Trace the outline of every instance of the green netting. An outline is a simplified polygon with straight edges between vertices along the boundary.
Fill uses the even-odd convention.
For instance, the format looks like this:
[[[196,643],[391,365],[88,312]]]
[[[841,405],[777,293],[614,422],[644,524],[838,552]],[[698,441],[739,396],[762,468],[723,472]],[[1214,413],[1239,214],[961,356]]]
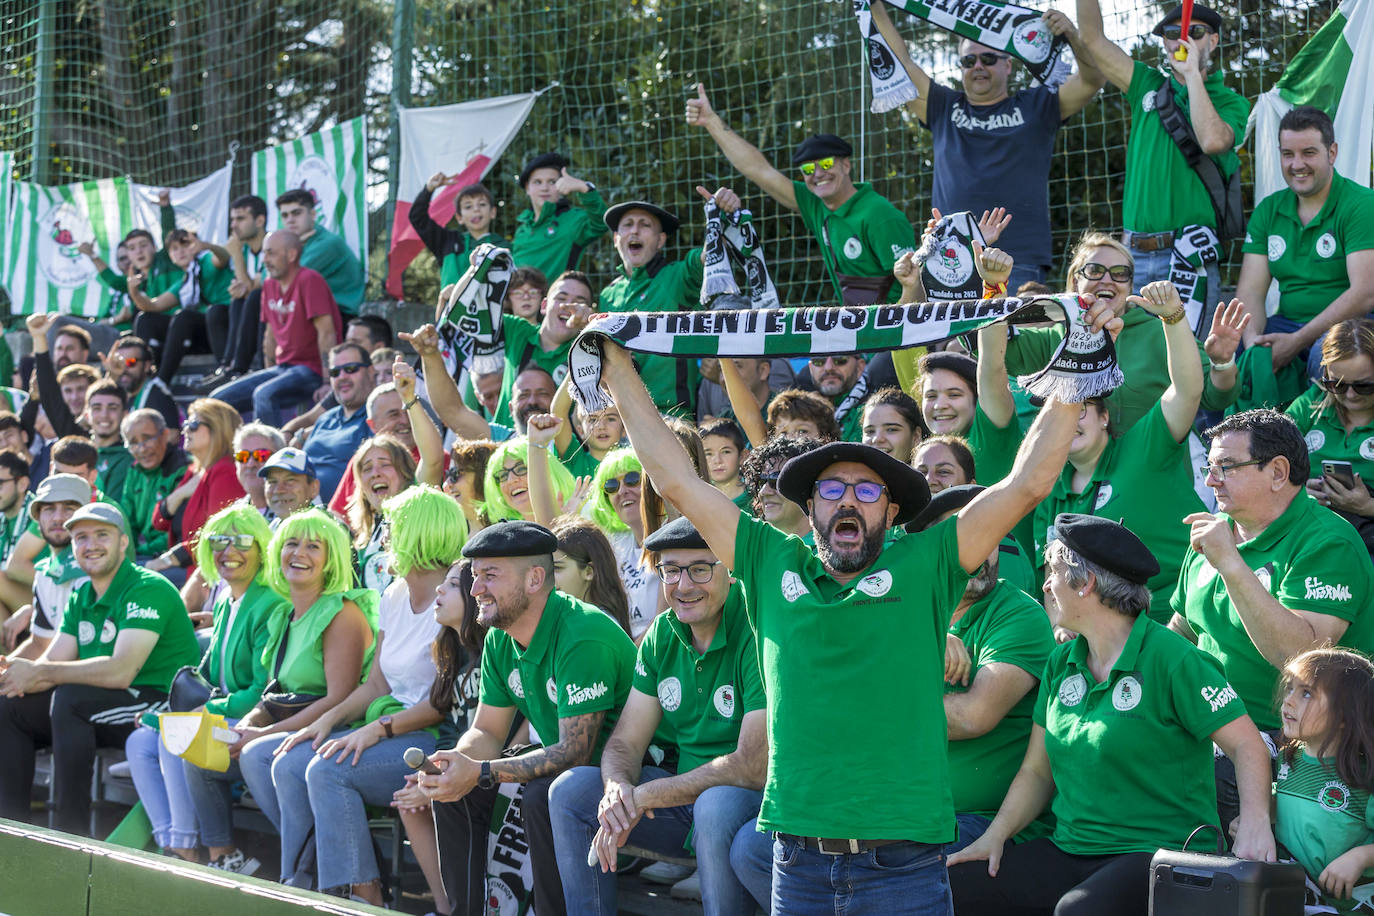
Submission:
[[[387,228],[386,203],[391,104],[443,104],[561,85],[540,98],[525,129],[487,180],[503,206],[496,229],[509,234],[525,202],[514,182],[521,161],[536,152],[557,148],[571,154],[574,173],[598,184],[611,201],[633,193],[660,201],[688,217],[687,240],[697,242],[700,219],[694,185],[731,184],[762,217],[768,256],[786,302],[815,302],[826,295],[820,258],[800,222],[737,176],[706,134],[684,124],[684,103],[698,79],[710,87],[713,101],[732,126],[782,166],[795,142],[817,130],[846,135],[859,151],[857,171],[920,223],[928,212],[931,163],[930,136],[897,113],[871,115],[863,56],[848,0],[457,0],[279,0],[67,0],[6,0],[0,20],[0,46],[6,49],[0,84],[0,148],[15,152],[15,177],[52,183],[125,174],[149,184],[184,184],[221,165],[232,142],[240,144],[234,190],[246,190],[250,152],[365,112],[369,123],[373,251],[372,292],[380,296]],[[1050,192],[1057,251],[1085,227],[1119,229],[1127,120],[1121,93],[1111,87],[1061,131]],[[1230,22],[1220,55],[1230,85],[1251,99],[1276,81],[1285,63],[1335,8],[1335,2],[1242,2],[1219,6]],[[1146,61],[1159,58],[1155,39],[1139,39],[1168,4],[1139,0],[1107,0],[1107,32]],[[917,61],[952,85],[954,45],[948,35],[897,15]],[[428,298],[435,288],[430,258],[421,256],[408,273],[407,298]],[[586,266],[602,281],[610,280],[614,254],[606,242],[591,248]],[[412,59],[409,102],[392,70],[393,47]]]

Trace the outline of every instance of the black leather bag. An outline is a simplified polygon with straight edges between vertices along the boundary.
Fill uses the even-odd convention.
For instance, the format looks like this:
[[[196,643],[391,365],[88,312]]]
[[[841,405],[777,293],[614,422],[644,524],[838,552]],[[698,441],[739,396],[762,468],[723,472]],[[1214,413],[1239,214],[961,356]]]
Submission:
[[[282,721],[322,699],[322,695],[286,692],[282,690],[279,682],[275,677],[266,687],[260,701],[259,705],[268,715],[273,723]]]
[[[1221,831],[1214,825],[1203,825],[1194,830],[1181,851],[1162,849],[1156,852],[1151,862],[1149,916],[1302,916],[1304,901],[1304,870],[1297,863],[1274,863],[1244,860],[1225,854]],[[1216,854],[1189,853],[1186,848],[1198,832],[1209,829],[1217,833]]]
[[[201,675],[197,666],[182,666],[174,676],[170,685],[167,703],[168,710],[172,712],[190,712],[202,707],[211,699],[223,694]]]

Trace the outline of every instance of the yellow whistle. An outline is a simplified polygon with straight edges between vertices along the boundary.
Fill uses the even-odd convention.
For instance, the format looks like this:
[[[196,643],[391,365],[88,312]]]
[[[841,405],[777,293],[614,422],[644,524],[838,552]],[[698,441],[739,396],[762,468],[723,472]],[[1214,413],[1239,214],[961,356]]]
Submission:
[[[1183,61],[1187,59],[1187,48],[1180,46],[1173,54],[1174,58],[1179,61]]]

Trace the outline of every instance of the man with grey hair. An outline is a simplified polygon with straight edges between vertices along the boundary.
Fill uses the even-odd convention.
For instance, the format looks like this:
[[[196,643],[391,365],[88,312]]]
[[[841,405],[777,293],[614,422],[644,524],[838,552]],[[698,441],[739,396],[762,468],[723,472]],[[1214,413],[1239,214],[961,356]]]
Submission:
[[[367,401],[375,386],[375,376],[368,351],[359,344],[347,342],[331,348],[328,355],[330,384],[339,406],[326,411],[315,424],[304,444],[304,450],[316,468],[322,494],[332,496],[344,475],[345,469],[358,446],[369,434],[366,410]]]
[[[120,426],[125,446],[133,456],[133,462],[126,475],[118,503],[128,521],[131,553],[141,562],[161,555],[169,546],[167,533],[153,527],[153,516],[158,503],[177,487],[189,460],[176,443],[176,431],[169,429],[161,412],[151,408],[140,408],[126,415]]]
[[[163,577],[133,565],[129,529],[122,512],[110,503],[92,502],[75,511],[66,521],[77,566],[91,578],[69,600],[58,635],[37,660],[8,659],[0,668],[0,816],[22,820],[28,818],[36,748],[50,744],[53,749],[53,786],[56,826],[71,833],[84,833],[88,827],[91,770],[98,745],[121,747],[143,714],[165,702],[167,686],[180,666],[195,664],[201,655],[194,630],[177,590]]]

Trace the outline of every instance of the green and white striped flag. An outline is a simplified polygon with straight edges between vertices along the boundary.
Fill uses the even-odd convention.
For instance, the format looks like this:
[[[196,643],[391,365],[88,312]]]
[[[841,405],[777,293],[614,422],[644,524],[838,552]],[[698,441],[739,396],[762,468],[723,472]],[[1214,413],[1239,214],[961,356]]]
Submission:
[[[366,272],[367,267],[366,132],[363,116],[331,128],[254,153],[251,162],[251,192],[268,202],[268,231],[280,228],[277,210],[273,203],[276,197],[289,189],[304,188],[315,197],[317,224],[340,236],[357,255]]]
[[[1255,202],[1285,187],[1278,152],[1278,123],[1293,106],[1310,105],[1323,109],[1333,118],[1338,149],[1336,169],[1341,174],[1365,186],[1371,186],[1371,165],[1374,160],[1374,0],[1346,0],[1289,63],[1277,84],[1258,98],[1250,116],[1249,129],[1254,134]]]
[[[134,225],[131,189],[127,178],[119,177],[50,188],[27,182],[13,182],[11,219],[7,223],[4,265],[4,284],[10,296],[12,314],[57,312],[93,318],[101,316],[109,300],[108,290],[99,282],[93,262],[78,249],[81,244],[90,242],[101,257],[112,263],[114,247]]]

